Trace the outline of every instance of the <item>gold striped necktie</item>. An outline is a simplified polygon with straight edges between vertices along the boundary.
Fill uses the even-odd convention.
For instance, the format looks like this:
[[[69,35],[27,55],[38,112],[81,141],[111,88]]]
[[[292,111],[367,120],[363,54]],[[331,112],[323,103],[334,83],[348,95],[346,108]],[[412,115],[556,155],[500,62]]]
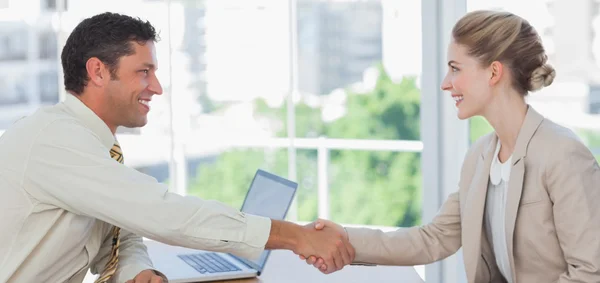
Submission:
[[[120,233],[120,227],[113,226],[111,233],[113,237],[112,246],[111,252],[109,260],[105,266],[104,270],[95,282],[96,283],[105,283],[109,281],[111,277],[115,274],[117,268],[119,249],[120,241],[119,237]],[[116,141],[110,151],[110,156],[115,160],[122,164],[123,164],[124,160],[123,154],[119,144]]]

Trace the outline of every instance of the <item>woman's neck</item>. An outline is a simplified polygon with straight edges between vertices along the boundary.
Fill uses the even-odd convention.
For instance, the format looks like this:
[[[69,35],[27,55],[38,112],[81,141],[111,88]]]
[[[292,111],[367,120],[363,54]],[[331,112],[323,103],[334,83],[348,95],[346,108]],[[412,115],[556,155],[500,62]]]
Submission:
[[[517,139],[518,136],[526,115],[528,106],[521,95],[509,93],[504,93],[496,96],[498,98],[486,109],[486,113],[483,115],[494,129],[500,141],[502,147],[499,156],[502,162],[506,161],[514,150]]]

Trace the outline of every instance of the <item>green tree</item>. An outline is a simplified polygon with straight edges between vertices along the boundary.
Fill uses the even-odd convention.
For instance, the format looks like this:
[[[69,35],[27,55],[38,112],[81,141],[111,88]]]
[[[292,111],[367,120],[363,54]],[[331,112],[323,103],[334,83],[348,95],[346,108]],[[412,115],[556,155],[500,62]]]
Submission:
[[[396,226],[411,226],[420,223],[421,197],[421,183],[420,154],[412,153],[353,151],[334,151],[331,156],[330,174],[331,180],[331,215],[333,220],[344,223],[369,224]],[[348,93],[347,104],[347,115],[325,126],[325,135],[337,138],[405,140],[420,140],[420,94],[414,78],[405,78],[400,83],[393,82],[380,65],[380,75],[375,88],[369,93]]]

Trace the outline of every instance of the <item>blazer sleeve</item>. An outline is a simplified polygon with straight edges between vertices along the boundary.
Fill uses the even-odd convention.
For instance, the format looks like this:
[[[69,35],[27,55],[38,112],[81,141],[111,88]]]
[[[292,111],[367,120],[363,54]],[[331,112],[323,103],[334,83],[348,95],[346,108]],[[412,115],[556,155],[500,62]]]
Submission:
[[[577,282],[600,282],[600,169],[596,160],[587,147],[578,141],[574,141],[567,145],[568,150],[550,165],[546,172],[547,189],[553,205],[554,220],[560,245],[569,269],[558,278],[558,283]]]
[[[452,193],[442,206],[439,212],[429,224],[421,226],[406,228],[401,228],[392,232],[384,232],[380,230],[364,228],[347,228],[349,239],[356,251],[355,262],[385,265],[418,265],[431,263],[445,258],[455,253],[461,246],[461,228],[459,192]]]
[[[402,265],[406,266],[427,264],[441,260],[457,252],[462,245],[462,226],[461,221],[460,198],[461,191],[469,186],[477,165],[477,160],[485,147],[493,137],[493,133],[481,137],[469,150],[463,161],[458,191],[449,195],[432,221],[425,225],[407,228],[401,228],[392,232],[384,232],[380,230],[364,228],[347,228],[350,242],[355,247],[355,262],[385,265]]]

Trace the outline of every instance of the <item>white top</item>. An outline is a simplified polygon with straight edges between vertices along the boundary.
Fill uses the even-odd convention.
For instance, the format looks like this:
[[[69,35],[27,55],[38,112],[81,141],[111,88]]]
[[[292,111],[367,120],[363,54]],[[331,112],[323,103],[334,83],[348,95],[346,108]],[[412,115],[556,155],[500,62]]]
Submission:
[[[107,125],[77,98],[68,94],[65,102],[38,110],[35,114],[18,121],[0,137],[0,282],[82,282],[89,268],[95,273],[102,271],[111,249],[111,224],[122,228],[119,268],[115,276],[115,282],[124,282],[131,279],[141,271],[152,267],[141,239],[138,235],[175,245],[198,249],[218,250],[249,258],[257,258],[263,250],[270,232],[271,219],[244,214],[217,201],[207,201],[194,197],[185,197],[169,192],[167,186],[150,177],[111,159],[109,151],[116,140]]]
[[[500,271],[508,283],[513,283],[512,277],[511,268],[508,256],[508,250],[506,236],[505,212],[506,210],[507,189],[509,180],[512,163],[512,155],[503,164],[499,161],[498,156],[501,146],[500,141],[498,141],[490,170],[490,181],[488,185],[488,189],[486,203],[486,231],[494,252],[497,265]]]

